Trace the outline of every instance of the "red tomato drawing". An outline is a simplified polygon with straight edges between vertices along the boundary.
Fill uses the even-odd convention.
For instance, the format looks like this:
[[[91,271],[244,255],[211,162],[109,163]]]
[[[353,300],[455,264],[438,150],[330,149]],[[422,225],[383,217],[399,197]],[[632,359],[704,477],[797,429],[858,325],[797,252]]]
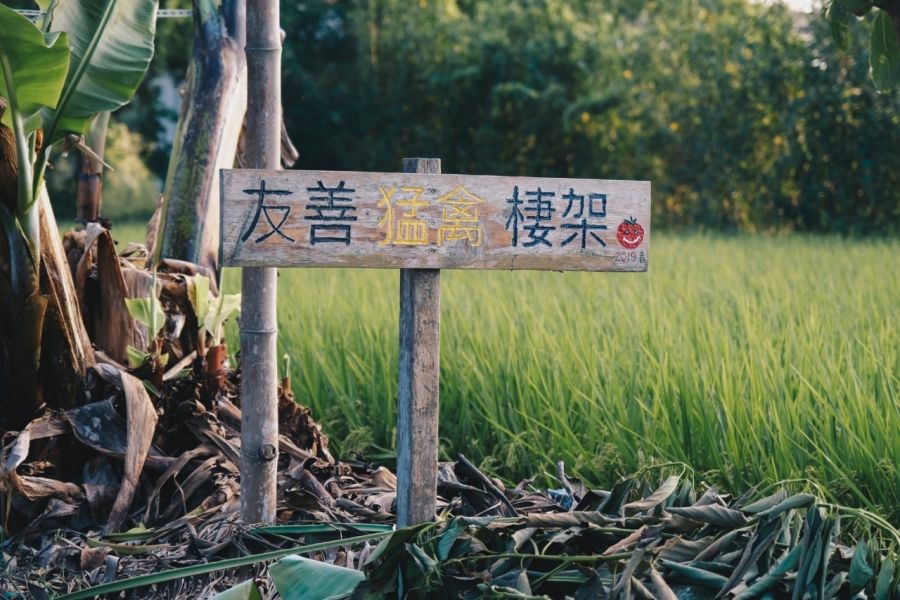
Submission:
[[[635,249],[642,243],[644,236],[644,230],[642,225],[638,224],[636,218],[631,218],[622,222],[617,229],[617,238],[619,243],[626,249]]]

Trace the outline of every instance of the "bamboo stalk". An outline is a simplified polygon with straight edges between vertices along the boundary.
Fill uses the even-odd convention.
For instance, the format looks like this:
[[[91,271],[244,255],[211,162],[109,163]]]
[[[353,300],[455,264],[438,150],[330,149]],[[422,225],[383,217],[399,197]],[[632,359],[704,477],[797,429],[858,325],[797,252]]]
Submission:
[[[241,473],[241,516],[245,522],[274,522],[276,501],[276,476],[278,437],[276,337],[277,326],[276,309],[277,272],[276,268],[244,268],[242,272],[241,353],[242,464]],[[281,43],[278,0],[247,0],[247,41],[246,52],[248,71],[247,152],[251,168],[276,169],[280,168],[281,84]]]

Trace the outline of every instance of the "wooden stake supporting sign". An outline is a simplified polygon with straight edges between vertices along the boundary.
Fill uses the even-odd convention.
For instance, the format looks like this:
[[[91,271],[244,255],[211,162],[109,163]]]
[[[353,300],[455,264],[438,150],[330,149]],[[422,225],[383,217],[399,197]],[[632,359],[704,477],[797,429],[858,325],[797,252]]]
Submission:
[[[440,350],[440,269],[400,269],[400,290],[397,443],[397,526],[404,526],[433,520],[436,512],[436,496],[438,464],[439,374]],[[403,159],[403,172],[440,174],[440,159]]]
[[[402,526],[434,519],[437,473],[439,388],[440,268],[643,272],[649,267],[650,183],[640,181],[441,175],[439,159],[405,159],[403,173],[308,171],[231,170],[221,171],[222,265],[245,267],[340,267],[401,269],[398,423],[398,524]]]

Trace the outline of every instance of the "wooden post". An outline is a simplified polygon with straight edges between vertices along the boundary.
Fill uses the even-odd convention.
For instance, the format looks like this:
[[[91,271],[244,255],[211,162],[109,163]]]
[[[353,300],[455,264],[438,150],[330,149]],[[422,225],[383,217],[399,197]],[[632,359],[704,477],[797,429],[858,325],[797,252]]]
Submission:
[[[435,520],[438,455],[440,326],[440,269],[400,269],[400,293],[398,403],[397,521],[400,527]],[[440,159],[403,159],[403,171],[410,173],[441,173]]]
[[[278,434],[276,338],[277,328],[276,300],[277,268],[242,268],[242,301],[240,325],[241,366],[242,452],[241,479],[241,517],[246,523],[274,522],[276,503],[276,478]],[[250,163],[257,168],[278,169],[280,165],[281,87],[281,43],[278,0],[247,0],[247,41],[246,52],[248,67],[247,152]]]

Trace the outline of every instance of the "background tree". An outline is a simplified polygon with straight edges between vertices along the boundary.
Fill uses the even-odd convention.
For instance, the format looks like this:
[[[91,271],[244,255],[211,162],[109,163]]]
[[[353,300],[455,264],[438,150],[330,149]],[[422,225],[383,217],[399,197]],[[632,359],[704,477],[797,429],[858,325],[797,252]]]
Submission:
[[[836,46],[826,24],[801,19],[781,6],[768,6],[740,0],[655,2],[515,0],[498,4],[457,0],[334,2],[321,0],[281,7],[287,37],[285,67],[286,120],[301,149],[300,167],[390,170],[397,156],[441,155],[449,169],[460,172],[652,179],[656,224],[731,230],[794,230],[860,233],[896,231],[900,222],[900,193],[891,159],[900,143],[900,105],[896,94],[876,94],[857,61],[868,54],[868,42],[859,27],[847,31],[845,52]]]
[[[441,154],[448,169],[460,172],[652,179],[656,226],[753,231],[789,230],[862,234],[900,231],[900,191],[893,163],[900,140],[900,98],[896,92],[877,93],[867,74],[874,21],[884,11],[871,2],[862,20],[846,10],[843,0],[828,12],[831,21],[791,13],[787,8],[742,1],[517,0],[485,3],[468,0],[313,0],[281,6],[285,33],[285,118],[301,150],[300,168],[393,170],[397,155]],[[158,185],[165,179],[174,121],[172,90],[183,82],[190,53],[191,21],[166,18],[159,26],[166,42],[135,102],[112,117],[141,136],[135,140]],[[49,176],[57,205],[70,211],[75,199],[61,197],[60,173]],[[106,194],[105,206],[122,206],[114,194]],[[189,7],[187,0],[176,0],[165,7]]]

